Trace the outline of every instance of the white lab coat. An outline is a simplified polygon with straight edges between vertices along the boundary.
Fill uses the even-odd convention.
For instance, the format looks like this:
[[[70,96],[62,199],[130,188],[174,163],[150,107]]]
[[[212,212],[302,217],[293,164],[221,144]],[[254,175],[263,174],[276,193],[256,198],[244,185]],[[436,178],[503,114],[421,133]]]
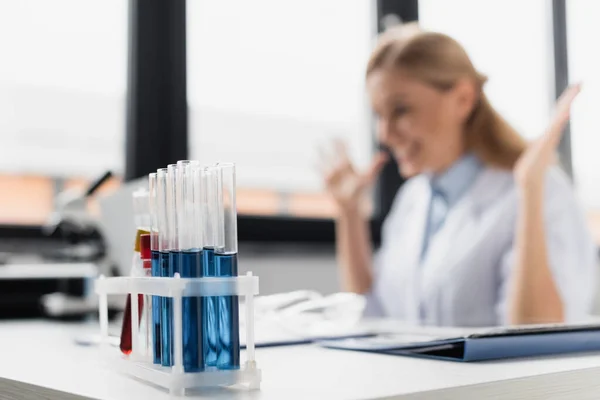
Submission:
[[[374,281],[371,293],[367,295],[366,315],[399,318],[411,323],[444,326],[489,326],[507,323],[506,303],[508,284],[512,270],[517,213],[517,194],[512,172],[483,167],[472,185],[449,211],[444,224],[431,240],[425,257],[421,261],[421,252],[431,191],[428,178],[422,175],[410,179],[399,192],[383,228],[381,247],[374,257]],[[593,304],[597,280],[596,247],[588,230],[582,210],[576,200],[568,178],[557,166],[548,171],[544,198],[545,231],[551,269],[563,302],[567,321],[580,321],[590,314]]]

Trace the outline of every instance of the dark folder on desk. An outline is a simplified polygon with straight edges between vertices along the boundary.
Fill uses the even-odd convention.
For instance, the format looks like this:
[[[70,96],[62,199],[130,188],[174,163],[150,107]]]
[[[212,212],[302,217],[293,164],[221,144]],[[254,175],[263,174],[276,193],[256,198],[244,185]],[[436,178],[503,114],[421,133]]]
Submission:
[[[460,337],[427,339],[414,341],[404,339],[402,334],[390,334],[367,338],[340,340],[321,342],[321,346],[338,349],[362,351],[394,355],[414,356],[467,362],[518,357],[538,356],[593,351],[600,351],[600,324],[591,325],[539,325],[527,327],[521,327],[503,328],[481,331]]]

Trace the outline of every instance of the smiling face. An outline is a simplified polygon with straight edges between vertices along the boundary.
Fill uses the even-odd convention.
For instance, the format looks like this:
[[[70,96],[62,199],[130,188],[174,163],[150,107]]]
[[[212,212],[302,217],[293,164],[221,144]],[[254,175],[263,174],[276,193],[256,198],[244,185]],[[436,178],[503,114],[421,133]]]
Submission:
[[[378,140],[391,151],[397,161],[402,175],[408,177],[425,172],[440,172],[446,169],[465,152],[464,133],[464,125],[473,105],[469,98],[470,85],[461,81],[448,90],[442,90],[409,76],[396,69],[377,69],[368,75],[367,86],[373,109],[377,118]]]

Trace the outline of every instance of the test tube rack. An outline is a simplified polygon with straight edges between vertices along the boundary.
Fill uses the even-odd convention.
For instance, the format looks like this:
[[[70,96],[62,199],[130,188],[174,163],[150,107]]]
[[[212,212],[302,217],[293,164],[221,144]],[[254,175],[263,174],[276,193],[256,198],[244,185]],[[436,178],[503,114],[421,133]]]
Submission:
[[[118,352],[119,356],[111,366],[120,372],[148,383],[166,388],[171,394],[182,396],[186,394],[186,389],[198,388],[210,386],[223,386],[242,385],[251,390],[260,389],[261,374],[255,359],[254,324],[254,296],[258,294],[258,278],[250,272],[243,276],[225,277],[182,278],[177,273],[174,278],[152,277],[116,277],[108,278],[101,276],[95,281],[95,291],[99,296],[99,311],[101,346],[105,353],[115,353],[119,350],[109,347],[107,295],[131,295],[132,341],[132,353],[127,357]],[[182,333],[182,297],[230,296],[235,295],[244,297],[246,342],[245,354],[247,359],[240,369],[234,370],[209,369],[199,372],[184,372],[183,364]],[[173,298],[173,328],[174,364],[171,368],[153,364],[151,360],[142,354],[138,334],[139,326],[133,322],[138,320],[138,294],[159,296]]]

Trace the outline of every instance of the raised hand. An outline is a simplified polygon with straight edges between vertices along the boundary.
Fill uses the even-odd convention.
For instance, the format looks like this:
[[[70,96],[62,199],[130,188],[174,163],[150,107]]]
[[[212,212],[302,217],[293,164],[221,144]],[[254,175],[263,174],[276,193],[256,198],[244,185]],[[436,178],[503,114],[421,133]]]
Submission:
[[[329,154],[321,149],[320,154],[320,169],[328,192],[332,197],[341,212],[356,211],[360,209],[366,191],[373,183],[388,159],[387,155],[383,151],[377,154],[369,167],[364,171],[357,171],[350,159],[344,142],[337,140],[334,144],[334,150],[333,154]]]
[[[524,190],[542,190],[545,174],[549,165],[554,161],[557,147],[560,142],[565,126],[569,119],[572,103],[579,93],[581,89],[581,85],[574,85],[567,88],[560,97],[557,102],[554,115],[545,133],[539,138],[531,143],[526,149],[517,162],[514,169],[514,174],[517,184]]]

